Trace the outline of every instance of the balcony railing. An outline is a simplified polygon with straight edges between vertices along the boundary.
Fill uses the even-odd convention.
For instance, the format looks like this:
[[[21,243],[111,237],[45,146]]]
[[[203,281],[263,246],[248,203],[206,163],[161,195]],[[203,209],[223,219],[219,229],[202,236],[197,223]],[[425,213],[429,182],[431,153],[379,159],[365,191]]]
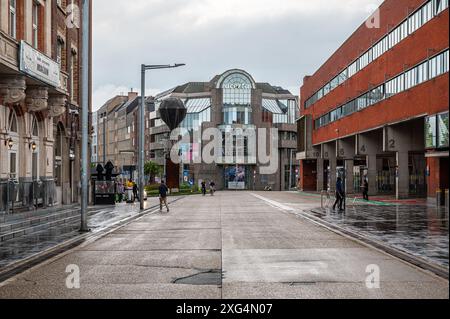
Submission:
[[[20,61],[19,60],[19,43],[8,35],[1,31],[0,32],[0,63],[20,73],[19,68]],[[62,93],[68,95],[69,93],[68,88],[69,76],[65,71],[60,71],[60,84],[58,88],[55,88]]]
[[[11,68],[18,70],[19,65],[18,56],[19,45],[17,42],[1,31],[0,32],[0,63],[1,63]]]

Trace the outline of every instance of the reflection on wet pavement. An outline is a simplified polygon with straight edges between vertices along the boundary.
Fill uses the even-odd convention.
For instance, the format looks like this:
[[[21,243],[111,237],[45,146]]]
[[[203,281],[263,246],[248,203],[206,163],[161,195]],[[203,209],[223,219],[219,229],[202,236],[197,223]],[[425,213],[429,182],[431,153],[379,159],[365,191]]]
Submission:
[[[448,269],[449,263],[449,225],[448,212],[443,208],[436,208],[435,206],[419,205],[399,205],[379,207],[381,206],[364,205],[366,206],[357,206],[348,208],[346,213],[341,213],[335,212],[331,209],[324,211],[320,209],[316,210],[324,212],[324,214],[314,213],[314,215],[328,222],[335,224],[348,230],[398,249],[444,267]]]
[[[66,241],[80,236],[80,221],[76,221],[64,225],[60,225],[32,234],[15,239],[0,243],[0,269],[14,262],[31,256],[56,246]],[[139,214],[139,207],[135,204],[128,205],[124,204],[120,204],[115,207],[104,208],[91,215],[88,220],[92,233],[98,232],[115,224],[131,216]]]

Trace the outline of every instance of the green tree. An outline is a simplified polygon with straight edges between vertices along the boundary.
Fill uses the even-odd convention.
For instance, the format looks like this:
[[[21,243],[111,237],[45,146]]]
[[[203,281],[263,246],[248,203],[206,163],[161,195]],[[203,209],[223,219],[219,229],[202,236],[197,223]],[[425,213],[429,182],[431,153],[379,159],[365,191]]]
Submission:
[[[160,174],[161,174],[162,170],[161,166],[160,166],[156,163],[152,161],[148,161],[150,162],[145,163],[144,168],[144,173],[145,175],[150,177],[150,183],[154,183],[155,179],[156,176]]]

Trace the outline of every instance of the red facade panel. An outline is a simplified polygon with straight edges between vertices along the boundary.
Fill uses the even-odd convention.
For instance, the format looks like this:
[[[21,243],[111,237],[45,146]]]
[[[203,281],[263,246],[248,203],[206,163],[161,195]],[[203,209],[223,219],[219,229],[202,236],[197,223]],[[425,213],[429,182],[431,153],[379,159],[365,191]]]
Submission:
[[[418,86],[389,98],[358,112],[352,114],[317,130],[314,130],[313,139],[313,144],[318,144],[341,137],[365,131],[391,123],[395,123],[421,115],[434,114],[447,110],[449,106],[448,102],[449,96],[448,83],[449,85],[449,76],[448,73],[424,83]],[[339,128],[339,132],[335,131]]]
[[[311,77],[305,79],[302,89],[302,102],[307,99],[346,67],[349,65],[391,30],[397,26],[402,21],[412,12],[427,1],[422,0],[387,0],[379,7],[380,17],[380,28],[373,28],[369,29],[364,22],[343,44]]]
[[[408,12],[412,12],[427,1],[419,1],[405,0],[401,1],[387,0],[380,7],[381,29],[368,29],[364,23],[332,56],[314,75],[308,78],[301,88],[301,102],[302,114],[309,115],[316,119],[386,81],[449,47],[449,10],[447,9],[400,42],[353,76],[308,108],[304,110],[304,103],[309,97],[338,74],[343,69],[374,44],[405,19]],[[387,124],[426,114],[431,114],[448,109],[448,74],[422,84],[370,107],[313,131],[313,145],[338,138],[335,129],[339,128],[339,136],[351,135]]]

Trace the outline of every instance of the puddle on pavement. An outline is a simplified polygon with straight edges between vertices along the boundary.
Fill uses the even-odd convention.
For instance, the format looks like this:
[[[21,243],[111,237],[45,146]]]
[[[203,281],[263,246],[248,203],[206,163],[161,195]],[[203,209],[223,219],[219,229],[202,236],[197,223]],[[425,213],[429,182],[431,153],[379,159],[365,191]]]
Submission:
[[[449,264],[449,220],[448,211],[431,206],[425,205],[398,205],[382,207],[369,205],[365,206],[349,207],[346,213],[337,213],[330,209],[324,210],[318,209],[314,215],[319,218],[336,225],[384,243],[418,257],[424,258],[430,262],[448,268]]]

